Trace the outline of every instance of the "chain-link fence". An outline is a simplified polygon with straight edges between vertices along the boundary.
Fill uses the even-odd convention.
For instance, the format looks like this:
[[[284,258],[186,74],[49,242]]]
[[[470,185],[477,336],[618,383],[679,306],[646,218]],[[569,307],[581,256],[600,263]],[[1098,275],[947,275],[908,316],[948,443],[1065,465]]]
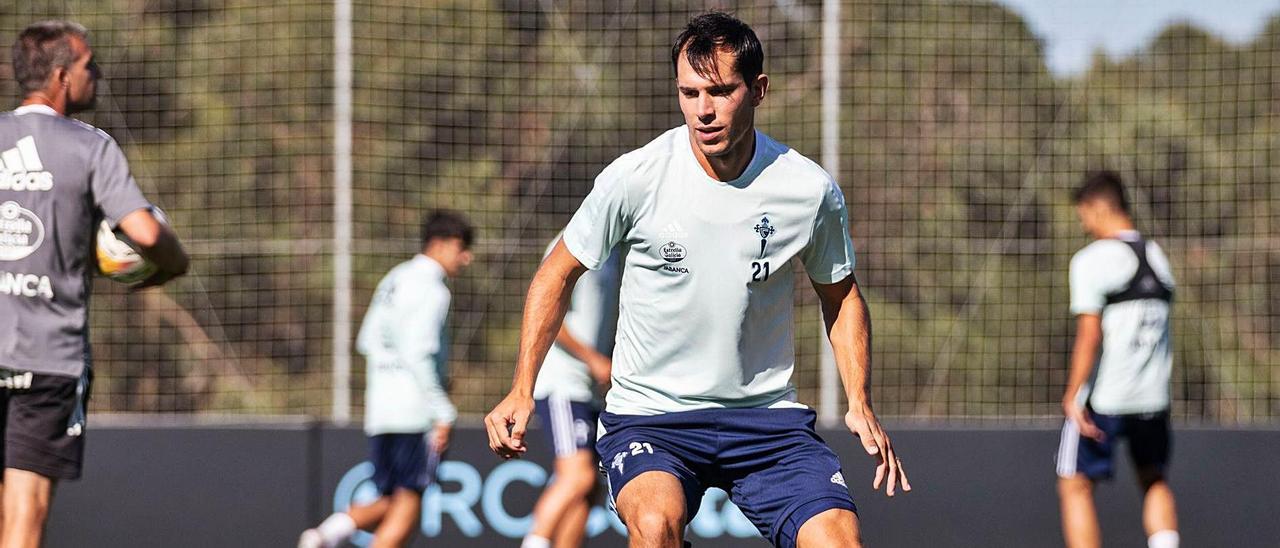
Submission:
[[[838,177],[848,198],[859,267],[874,319],[875,395],[880,412],[891,415],[1032,417],[1056,414],[1064,385],[1073,323],[1067,308],[1066,268],[1071,254],[1086,243],[1067,197],[1086,171],[1104,167],[1120,171],[1130,186],[1139,227],[1165,247],[1180,283],[1174,323],[1176,417],[1222,423],[1272,421],[1280,416],[1280,29],[1280,16],[1249,42],[1231,43],[1187,24],[1171,25],[1137,54],[1114,60],[1100,55],[1083,75],[1059,76],[1046,70],[1042,44],[1016,13],[995,3],[858,0],[839,7]],[[120,140],[147,195],[165,208],[194,257],[193,273],[163,290],[130,294],[108,281],[97,282],[92,317],[98,411],[163,413],[214,412],[329,415],[333,383],[334,207],[334,3],[329,0],[119,0],[24,2],[0,1],[0,35],[11,37],[32,20],[62,16],[86,24],[106,78],[96,111],[84,117]],[[525,289],[543,251],[610,160],[679,123],[668,46],[690,16],[708,7],[727,8],[752,25],[764,42],[771,89],[757,120],[760,128],[817,161],[823,145],[823,3],[813,0],[726,2],[463,1],[355,0],[353,14],[352,324],[357,327],[374,286],[387,269],[416,252],[419,221],[433,207],[460,209],[480,227],[475,266],[453,283],[453,395],[463,413],[483,413],[509,386]],[[816,297],[804,284],[797,288],[797,382],[803,402],[818,399],[820,343]],[[356,356],[350,394],[359,415],[364,363]],[[0,94],[17,99],[7,63],[2,64]]]

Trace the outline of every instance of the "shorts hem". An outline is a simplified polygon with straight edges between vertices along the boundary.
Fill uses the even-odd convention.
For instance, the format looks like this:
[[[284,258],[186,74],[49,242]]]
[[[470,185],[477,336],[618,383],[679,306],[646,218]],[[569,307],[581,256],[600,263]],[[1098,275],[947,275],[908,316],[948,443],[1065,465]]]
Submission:
[[[48,478],[60,480],[79,480],[82,474],[82,464],[62,461],[66,464],[58,465],[50,465],[46,463],[41,463],[19,458],[6,457],[5,468],[23,470],[35,473]]]
[[[672,476],[681,484],[682,490],[682,496],[685,496],[686,512],[686,523],[690,522],[696,512],[697,508],[689,509],[691,503],[688,499],[687,495],[686,482],[677,471],[665,466],[661,463],[657,463],[644,466],[639,466],[618,485],[615,486],[610,479],[608,486],[610,490],[609,496],[611,500],[614,511],[618,518],[625,523],[621,514],[616,507],[617,501],[617,497],[628,483],[646,472],[656,471],[668,473]]]
[[[823,495],[794,504],[783,513],[784,517],[778,521],[775,527],[775,537],[772,541],[776,548],[795,548],[800,530],[807,521],[823,512],[834,509],[842,509],[852,511],[857,517],[858,513],[856,505],[850,498],[828,495]]]

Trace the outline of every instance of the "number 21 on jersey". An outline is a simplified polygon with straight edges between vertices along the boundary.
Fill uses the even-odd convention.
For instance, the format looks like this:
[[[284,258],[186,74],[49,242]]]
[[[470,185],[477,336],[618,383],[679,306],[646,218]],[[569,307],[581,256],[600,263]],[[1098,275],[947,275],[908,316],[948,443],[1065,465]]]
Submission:
[[[752,282],[762,282],[767,281],[770,275],[770,265],[769,261],[754,261],[751,263],[752,273]]]

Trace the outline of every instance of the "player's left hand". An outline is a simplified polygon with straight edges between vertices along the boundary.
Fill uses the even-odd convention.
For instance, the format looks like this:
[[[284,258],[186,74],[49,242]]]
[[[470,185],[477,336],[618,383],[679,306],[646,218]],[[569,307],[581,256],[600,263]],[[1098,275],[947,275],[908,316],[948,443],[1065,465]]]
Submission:
[[[872,488],[879,490],[882,483],[886,483],[886,494],[890,497],[894,496],[896,488],[900,483],[902,491],[906,492],[912,489],[900,460],[893,448],[888,436],[884,431],[869,405],[855,405],[845,416],[846,425],[853,434],[859,438],[868,454],[876,457],[878,462]]]

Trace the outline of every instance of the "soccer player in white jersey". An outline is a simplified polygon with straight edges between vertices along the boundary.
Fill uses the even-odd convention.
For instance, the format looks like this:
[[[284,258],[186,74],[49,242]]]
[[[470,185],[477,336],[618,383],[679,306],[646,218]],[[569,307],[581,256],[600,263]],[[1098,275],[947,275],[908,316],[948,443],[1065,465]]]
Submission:
[[[586,269],[598,269],[616,245],[626,251],[611,382],[597,446],[605,465],[615,509],[627,527],[631,547],[680,547],[683,532],[707,487],[721,487],[775,547],[861,546],[857,515],[836,454],[816,435],[814,412],[797,401],[793,384],[793,260],[802,263],[819,298],[849,404],[844,423],[879,462],[872,485],[892,495],[898,487],[909,490],[905,473],[872,408],[869,387],[870,319],[853,272],[854,254],[842,192],[833,179],[816,164],[754,128],[754,114],[769,89],[760,42],[747,24],[721,12],[694,17],[671,48],[677,98],[686,123],[606,167],[529,286],[512,391],[485,419],[492,450],[507,459],[523,454],[537,371],[557,332],[575,282]]]
[[[443,211],[430,215],[422,226],[422,252],[391,270],[379,283],[357,338],[357,349],[366,359],[367,375],[365,425],[374,471],[372,480],[380,495],[375,501],[333,514],[316,528],[304,531],[298,542],[299,548],[331,548],[341,544],[359,529],[373,531],[373,547],[407,546],[421,516],[422,494],[434,479],[435,471],[448,444],[456,412],[444,388],[448,344],[446,330],[451,294],[444,281],[461,273],[472,261],[473,228],[459,214]]]
[[[1096,240],[1076,254],[1070,264],[1070,306],[1077,319],[1077,330],[1063,407],[1066,418],[1057,457],[1058,486],[1066,545],[1071,548],[1099,547],[1101,536],[1093,500],[1093,485],[1113,476],[1113,453],[1120,438],[1126,438],[1144,496],[1143,521],[1150,548],[1177,548],[1178,540],[1174,496],[1164,476],[1170,453],[1169,413],[1171,360],[1169,318],[1174,285],[1169,262],[1160,247],[1136,231],[1119,176],[1109,171],[1090,174],[1073,197],[1083,229]]]
[[[554,448],[554,478],[535,505],[531,530],[522,543],[521,548],[561,548],[582,546],[592,493],[596,484],[598,456],[595,450],[596,429],[600,407],[594,386],[608,384],[611,370],[611,354],[617,322],[617,295],[620,281],[619,254],[615,252],[599,270],[586,272],[577,280],[562,326],[539,371],[534,393],[536,413]],[[561,238],[558,234],[546,251],[549,255]]]
[[[86,429],[85,412],[93,375],[88,332],[88,318],[95,230],[102,221],[126,234],[158,271],[135,288],[158,285],[186,272],[189,260],[172,230],[157,220],[131,174],[124,154],[109,134],[67,116],[93,108],[99,71],[84,26],[66,21],[43,21],[23,29],[13,46],[13,74],[24,94],[21,107],[0,115],[0,441],[0,459],[3,463],[3,530],[0,547],[39,547],[56,484],[81,477]]]

